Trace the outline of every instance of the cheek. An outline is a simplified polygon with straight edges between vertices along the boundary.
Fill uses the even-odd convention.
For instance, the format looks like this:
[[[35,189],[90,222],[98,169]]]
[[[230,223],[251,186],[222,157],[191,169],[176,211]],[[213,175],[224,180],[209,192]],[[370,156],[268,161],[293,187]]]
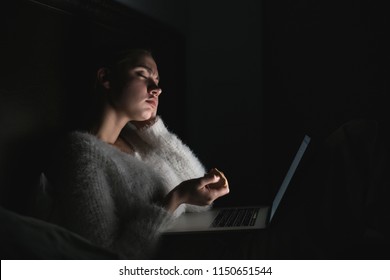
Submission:
[[[132,83],[131,83],[124,88],[121,95],[121,103],[126,103],[123,105],[130,105],[135,104],[141,101],[145,98],[144,87],[142,84]]]

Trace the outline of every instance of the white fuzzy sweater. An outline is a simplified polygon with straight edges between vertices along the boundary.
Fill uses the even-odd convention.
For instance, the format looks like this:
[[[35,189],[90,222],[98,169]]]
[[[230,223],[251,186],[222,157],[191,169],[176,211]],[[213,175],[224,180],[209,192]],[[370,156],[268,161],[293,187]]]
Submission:
[[[57,222],[75,232],[89,239],[97,244],[121,253],[127,258],[142,259],[150,257],[162,228],[174,218],[184,211],[200,211],[208,208],[186,205],[181,205],[172,216],[158,204],[169,191],[184,180],[203,176],[206,170],[191,150],[175,135],[168,131],[160,117],[153,125],[141,131],[137,130],[129,123],[123,130],[122,134],[133,146],[136,151],[135,155],[129,155],[85,132],[72,132],[69,136],[61,174],[54,191],[57,204]]]

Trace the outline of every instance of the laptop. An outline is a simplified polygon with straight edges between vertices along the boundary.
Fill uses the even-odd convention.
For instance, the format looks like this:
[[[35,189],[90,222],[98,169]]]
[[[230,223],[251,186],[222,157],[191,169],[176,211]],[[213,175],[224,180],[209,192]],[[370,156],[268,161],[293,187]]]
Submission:
[[[251,230],[256,229],[264,229],[270,224],[276,212],[279,207],[283,197],[286,192],[290,182],[309,144],[311,139],[308,135],[305,135],[291,164],[275,196],[271,205],[267,205],[248,207],[231,207],[215,208],[208,211],[192,213],[188,212],[184,213],[175,220],[169,227],[164,230],[163,234],[188,233],[200,232],[223,231]]]

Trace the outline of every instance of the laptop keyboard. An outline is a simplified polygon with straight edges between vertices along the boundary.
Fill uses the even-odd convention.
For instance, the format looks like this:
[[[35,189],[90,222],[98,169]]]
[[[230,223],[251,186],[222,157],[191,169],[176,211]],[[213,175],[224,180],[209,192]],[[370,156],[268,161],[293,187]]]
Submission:
[[[219,213],[215,218],[211,226],[212,227],[226,227],[249,226],[254,226],[257,214],[258,208],[239,208],[237,209],[222,209]]]

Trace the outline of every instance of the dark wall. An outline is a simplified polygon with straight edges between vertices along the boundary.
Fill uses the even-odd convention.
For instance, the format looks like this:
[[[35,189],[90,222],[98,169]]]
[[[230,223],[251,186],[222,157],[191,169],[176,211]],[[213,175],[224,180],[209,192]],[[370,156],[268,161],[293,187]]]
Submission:
[[[19,0],[3,4],[0,13],[1,23],[0,80],[0,123],[2,132],[0,140],[1,204],[20,212],[28,211],[34,189],[45,162],[45,156],[50,147],[69,130],[79,128],[90,111],[90,103],[93,96],[92,88],[98,63],[106,53],[124,48],[143,47],[150,49],[154,55],[159,66],[162,87],[169,87],[169,92],[160,103],[160,109],[176,133],[184,134],[184,109],[182,96],[184,89],[185,42],[183,36],[173,29],[155,20],[114,2],[108,1],[72,1],[50,0],[35,1]]]
[[[316,142],[320,142],[346,121],[357,118],[382,119],[387,117],[387,105],[389,66],[389,24],[385,6],[379,1],[264,1],[242,1],[225,1],[222,7],[218,1],[192,1],[189,6],[188,49],[188,100],[187,107],[189,142],[208,167],[217,166],[227,174],[231,184],[231,194],[222,200],[228,204],[233,203],[251,204],[260,201],[269,201],[281,182],[303,135],[307,132]]]
[[[278,174],[280,159],[295,147],[294,141],[306,132],[317,141],[321,141],[344,122],[352,119],[363,118],[383,120],[387,118],[389,82],[389,21],[385,6],[379,1],[345,1],[263,1],[263,38],[264,116],[264,146],[267,174],[272,181],[285,174]]]

